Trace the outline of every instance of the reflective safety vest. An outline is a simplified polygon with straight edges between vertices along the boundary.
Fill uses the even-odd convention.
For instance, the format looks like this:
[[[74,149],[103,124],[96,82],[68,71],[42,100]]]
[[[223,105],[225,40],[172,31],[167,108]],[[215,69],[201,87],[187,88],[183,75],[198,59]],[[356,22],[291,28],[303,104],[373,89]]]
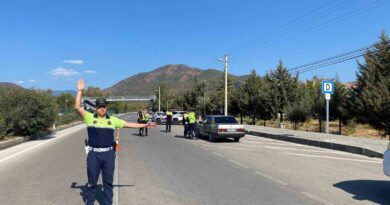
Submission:
[[[92,147],[99,148],[104,148],[108,147],[113,146],[115,142],[114,139],[114,132],[115,128],[121,128],[125,125],[125,121],[122,120],[116,117],[107,115],[104,117],[100,117],[96,114],[93,114],[87,111],[83,119],[87,126],[88,136],[88,145]]]
[[[192,124],[196,122],[196,120],[195,113],[193,112],[192,112],[188,113],[188,115],[189,123]]]
[[[143,112],[142,117],[143,122],[144,121],[148,121],[149,119],[149,114],[147,112]]]
[[[173,113],[169,111],[166,111],[166,115],[168,115],[166,116],[171,115],[172,117]]]

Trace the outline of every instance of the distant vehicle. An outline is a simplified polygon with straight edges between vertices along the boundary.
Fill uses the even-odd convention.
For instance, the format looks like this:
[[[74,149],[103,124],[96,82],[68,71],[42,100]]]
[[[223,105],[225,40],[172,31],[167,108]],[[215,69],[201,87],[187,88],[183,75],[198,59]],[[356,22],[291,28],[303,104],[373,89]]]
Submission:
[[[156,124],[161,124],[166,122],[166,114],[163,112],[155,112],[152,116],[152,122],[156,122]]]
[[[239,142],[240,138],[244,137],[245,135],[245,129],[243,125],[239,124],[235,118],[231,116],[213,115],[208,115],[210,116],[206,116],[202,122],[199,122],[198,126],[197,133],[196,133],[199,137],[206,136],[208,137],[209,141],[214,141],[217,139],[223,139],[230,138],[234,139],[235,142]]]
[[[181,123],[182,123],[184,113],[186,112],[184,111],[173,111],[172,114],[173,114],[172,119],[172,124],[177,125]]]
[[[389,142],[387,149],[384,153],[383,162],[383,172],[388,176],[390,176],[390,144]]]

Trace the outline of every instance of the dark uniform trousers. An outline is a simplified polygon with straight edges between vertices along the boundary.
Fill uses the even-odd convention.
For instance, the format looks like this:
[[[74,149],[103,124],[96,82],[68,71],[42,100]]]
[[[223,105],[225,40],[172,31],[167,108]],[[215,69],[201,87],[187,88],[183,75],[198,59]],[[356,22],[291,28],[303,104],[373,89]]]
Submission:
[[[86,192],[86,205],[93,205],[95,200],[97,187],[98,177],[99,179],[100,170],[102,171],[102,175],[104,191],[104,200],[106,205],[111,205],[113,202],[113,178],[115,167],[115,160],[116,156],[114,150],[110,150],[105,152],[99,152],[89,151],[87,158],[87,164],[88,184]]]
[[[146,128],[139,128],[139,135],[142,136],[145,134],[147,137],[148,135],[148,128],[144,127]],[[142,124],[146,124],[149,122],[147,121],[142,120],[138,122]]]

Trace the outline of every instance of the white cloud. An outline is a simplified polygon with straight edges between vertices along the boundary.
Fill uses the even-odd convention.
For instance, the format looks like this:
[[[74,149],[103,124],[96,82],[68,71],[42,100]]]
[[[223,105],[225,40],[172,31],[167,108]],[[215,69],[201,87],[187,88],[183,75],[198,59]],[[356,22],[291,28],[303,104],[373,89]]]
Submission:
[[[84,73],[89,74],[93,74],[98,73],[94,70],[84,70]]]
[[[85,62],[82,60],[64,60],[63,63],[71,64],[80,65],[78,64],[82,64]]]
[[[29,79],[28,82],[33,83],[35,83],[37,81],[33,79]]]
[[[14,83],[18,84],[23,84],[25,82],[20,80]]]
[[[70,77],[78,75],[79,75],[81,74],[77,71],[71,68],[67,69],[69,68],[64,68],[59,66],[55,69],[54,69],[49,72],[50,74],[51,75],[55,77]]]

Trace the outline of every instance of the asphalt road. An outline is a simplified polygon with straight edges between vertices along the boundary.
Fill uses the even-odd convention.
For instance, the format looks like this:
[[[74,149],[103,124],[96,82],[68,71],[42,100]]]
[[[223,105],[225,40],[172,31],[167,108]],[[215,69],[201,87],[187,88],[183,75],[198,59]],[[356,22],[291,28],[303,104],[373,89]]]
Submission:
[[[382,160],[340,152],[251,136],[247,136],[238,143],[227,140],[214,143],[203,140],[190,140],[182,138],[182,126],[173,126],[172,133],[165,133],[163,125],[149,131],[149,136],[141,137],[137,135],[138,131],[134,129],[122,129],[120,133],[121,150],[117,153],[117,164],[114,182],[114,201],[119,204],[165,204],[169,205],[182,204],[298,204],[390,204],[390,179],[382,174]],[[86,180],[85,154],[82,141],[86,138],[85,125],[58,132],[53,138],[29,142],[0,152],[0,204],[83,204],[83,190]],[[102,194],[100,185],[96,204],[101,204]],[[134,120],[134,116],[127,116],[127,120]]]

